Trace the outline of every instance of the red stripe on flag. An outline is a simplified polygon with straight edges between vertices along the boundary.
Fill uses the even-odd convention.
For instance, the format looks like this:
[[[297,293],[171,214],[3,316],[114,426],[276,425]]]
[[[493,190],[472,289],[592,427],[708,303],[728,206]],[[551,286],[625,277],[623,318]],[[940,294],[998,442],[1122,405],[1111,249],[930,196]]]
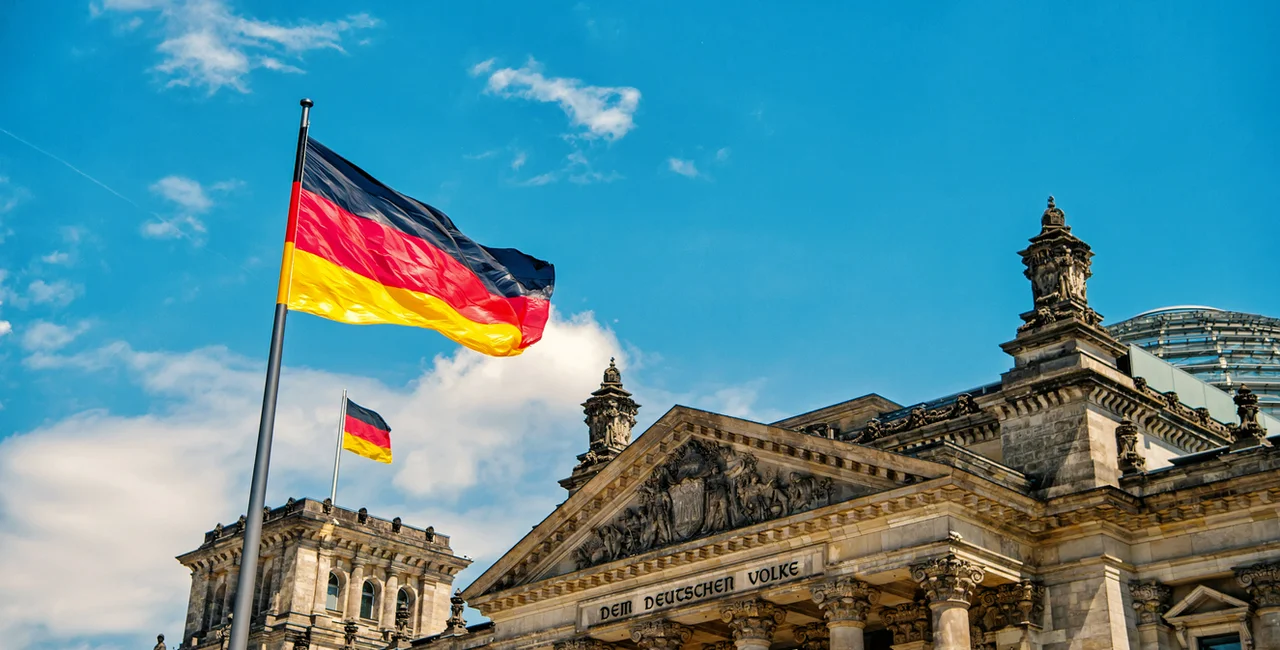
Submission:
[[[348,414],[344,426],[344,432],[353,436],[369,442],[379,447],[387,449],[391,447],[389,432],[381,430],[353,417]]]

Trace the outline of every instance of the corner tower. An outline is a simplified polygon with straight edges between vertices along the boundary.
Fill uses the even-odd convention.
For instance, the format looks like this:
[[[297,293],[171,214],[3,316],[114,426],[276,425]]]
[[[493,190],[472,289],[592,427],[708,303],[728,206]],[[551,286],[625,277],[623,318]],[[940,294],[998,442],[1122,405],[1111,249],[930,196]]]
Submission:
[[[624,389],[620,372],[612,357],[600,386],[583,404],[586,423],[589,429],[589,450],[577,457],[579,463],[573,470],[571,476],[560,481],[560,485],[573,494],[630,444],[632,432],[640,406],[632,398],[631,393]]]

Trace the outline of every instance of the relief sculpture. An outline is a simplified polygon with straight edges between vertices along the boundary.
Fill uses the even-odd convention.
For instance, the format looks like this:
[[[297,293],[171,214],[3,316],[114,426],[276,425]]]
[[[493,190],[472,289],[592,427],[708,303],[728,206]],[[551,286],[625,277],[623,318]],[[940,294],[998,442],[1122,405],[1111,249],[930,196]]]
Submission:
[[[831,480],[793,471],[770,471],[759,468],[755,456],[738,452],[728,446],[695,440],[680,449],[667,463],[656,468],[639,490],[638,505],[629,508],[614,520],[598,528],[575,552],[575,560],[579,569],[716,533],[825,506],[831,502],[833,487]]]

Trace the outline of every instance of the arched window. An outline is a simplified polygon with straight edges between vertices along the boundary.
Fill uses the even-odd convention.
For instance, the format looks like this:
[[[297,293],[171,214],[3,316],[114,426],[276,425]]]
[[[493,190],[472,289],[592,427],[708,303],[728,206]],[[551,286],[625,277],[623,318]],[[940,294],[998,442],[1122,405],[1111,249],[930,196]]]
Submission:
[[[224,584],[218,587],[214,593],[213,614],[211,617],[211,625],[216,626],[224,623],[225,613],[226,585]]]
[[[373,581],[366,581],[363,585],[361,593],[360,617],[364,619],[374,619],[376,595],[376,588]]]
[[[329,575],[325,605],[327,610],[336,611],[339,609],[340,580],[336,573],[331,572]]]
[[[412,630],[412,623],[413,595],[407,587],[401,587],[397,594],[397,615],[402,608],[410,614],[409,622],[409,626]]]

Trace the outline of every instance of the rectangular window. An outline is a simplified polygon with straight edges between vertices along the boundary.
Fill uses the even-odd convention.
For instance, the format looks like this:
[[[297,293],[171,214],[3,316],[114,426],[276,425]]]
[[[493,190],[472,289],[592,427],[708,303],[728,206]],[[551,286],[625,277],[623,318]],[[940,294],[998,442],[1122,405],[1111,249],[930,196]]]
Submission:
[[[1199,638],[1197,644],[1199,650],[1241,650],[1241,642],[1238,634],[1229,634],[1217,636]]]

